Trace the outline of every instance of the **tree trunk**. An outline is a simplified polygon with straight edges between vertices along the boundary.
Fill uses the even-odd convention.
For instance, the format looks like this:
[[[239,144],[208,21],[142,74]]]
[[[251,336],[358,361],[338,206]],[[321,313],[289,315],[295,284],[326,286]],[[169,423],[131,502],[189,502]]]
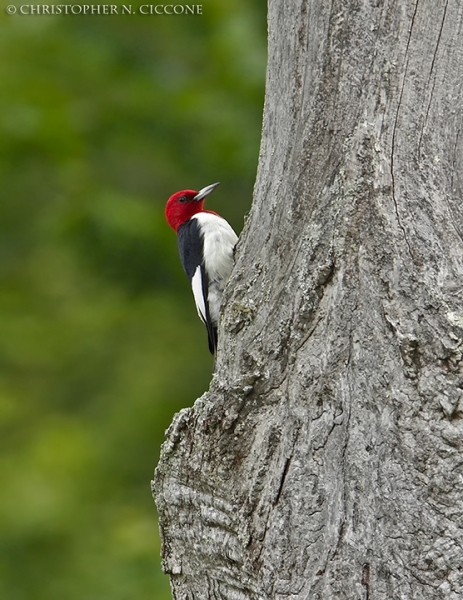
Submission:
[[[367,1],[269,0],[269,58],[262,146],[254,202],[238,247],[237,262],[225,295],[216,368],[210,389],[192,408],[179,412],[168,432],[154,484],[163,540],[163,563],[176,599],[436,599],[463,599],[463,134],[463,5],[460,0],[429,2],[405,0]]]

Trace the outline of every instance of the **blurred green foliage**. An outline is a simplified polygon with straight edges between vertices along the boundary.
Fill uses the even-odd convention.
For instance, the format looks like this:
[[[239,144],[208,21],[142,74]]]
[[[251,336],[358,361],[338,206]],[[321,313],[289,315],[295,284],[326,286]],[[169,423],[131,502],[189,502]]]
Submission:
[[[219,179],[222,183],[207,205],[222,213],[239,233],[245,212],[249,209],[258,156],[265,67],[265,2],[206,0],[202,16],[9,16],[3,11],[0,17],[0,265],[1,283],[0,306],[0,598],[6,600],[162,600],[170,598],[168,578],[161,573],[156,515],[149,484],[167,426],[178,409],[189,405],[208,388],[212,366],[205,331],[197,317],[188,284],[179,264],[175,236],[164,221],[163,208],[168,195],[182,188],[198,189]]]

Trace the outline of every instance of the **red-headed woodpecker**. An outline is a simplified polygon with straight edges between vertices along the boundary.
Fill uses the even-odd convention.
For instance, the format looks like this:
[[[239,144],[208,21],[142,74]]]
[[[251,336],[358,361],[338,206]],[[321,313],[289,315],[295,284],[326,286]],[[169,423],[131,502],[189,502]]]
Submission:
[[[182,265],[191,285],[199,318],[206,324],[210,352],[215,354],[217,343],[217,327],[223,290],[232,270],[234,249],[238,238],[229,223],[215,212],[203,209],[205,197],[220,184],[214,183],[197,192],[192,190],[179,191],[170,197],[166,204],[165,213],[167,221],[177,234],[178,246]]]

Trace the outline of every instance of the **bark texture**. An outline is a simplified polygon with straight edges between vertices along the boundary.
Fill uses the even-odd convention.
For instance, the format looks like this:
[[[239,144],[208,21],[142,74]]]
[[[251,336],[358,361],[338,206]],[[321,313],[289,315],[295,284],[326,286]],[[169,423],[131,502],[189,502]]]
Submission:
[[[263,136],[254,203],[238,247],[236,267],[226,291],[215,374],[208,392],[176,416],[167,435],[153,485],[160,517],[165,571],[170,574],[174,599],[277,599],[462,600],[463,588],[463,6],[461,0],[431,2],[404,0],[269,0],[269,56]]]

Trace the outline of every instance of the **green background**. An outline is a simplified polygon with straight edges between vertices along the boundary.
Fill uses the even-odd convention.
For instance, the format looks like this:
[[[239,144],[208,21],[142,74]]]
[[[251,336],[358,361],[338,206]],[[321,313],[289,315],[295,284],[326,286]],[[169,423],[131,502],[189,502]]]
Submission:
[[[265,2],[207,0],[201,16],[8,16],[3,8],[0,17],[0,366],[0,599],[5,600],[161,600],[170,598],[168,577],[161,573],[156,514],[149,487],[165,432],[175,412],[191,403],[208,388],[212,366],[205,330],[197,317],[189,287],[179,263],[175,236],[165,222],[163,211],[168,196],[183,187],[197,189],[219,180],[222,185],[209,197],[207,206],[223,214],[239,233],[250,204],[259,148],[266,55]]]

